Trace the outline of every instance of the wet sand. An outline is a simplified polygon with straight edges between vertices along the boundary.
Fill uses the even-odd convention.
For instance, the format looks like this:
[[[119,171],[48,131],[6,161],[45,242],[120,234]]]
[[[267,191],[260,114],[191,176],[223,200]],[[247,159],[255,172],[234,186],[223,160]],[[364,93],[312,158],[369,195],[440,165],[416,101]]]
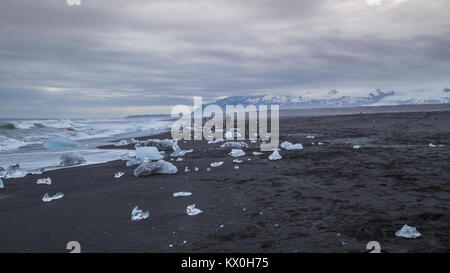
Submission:
[[[395,113],[309,117],[288,115],[280,119],[281,139],[303,144],[304,151],[280,151],[284,159],[277,161],[267,161],[268,153],[255,157],[250,152],[259,150],[257,144],[250,144],[239,170],[234,169],[233,158],[228,155],[230,149],[220,148],[220,144],[208,144],[204,141],[180,141],[182,149],[195,149],[180,162],[168,160],[178,167],[178,174],[138,178],[133,175],[134,167],[125,167],[125,161],[114,161],[109,163],[50,171],[40,175],[30,175],[24,178],[4,180],[5,189],[0,190],[0,252],[68,252],[65,245],[70,241],[79,241],[83,252],[365,252],[368,241],[379,241],[383,252],[450,252],[450,111],[437,112]],[[394,233],[404,225],[415,226],[423,236],[417,239],[397,238]],[[136,206],[150,212],[150,218],[140,221],[131,221],[131,210]],[[53,194],[60,191],[65,194],[64,198],[46,204],[41,199],[45,193]],[[204,212],[194,217],[186,215],[186,205],[194,204]],[[52,185],[36,185],[36,180],[42,177],[52,177]],[[206,168],[214,161],[224,161],[224,165],[207,172]],[[172,193],[181,191],[193,192],[192,196],[173,198]],[[126,173],[119,180],[112,177],[118,170]],[[150,138],[171,138],[168,133]],[[352,145],[361,145],[361,149],[353,149]],[[187,165],[191,172],[183,172]],[[438,147],[428,147],[431,142]]]

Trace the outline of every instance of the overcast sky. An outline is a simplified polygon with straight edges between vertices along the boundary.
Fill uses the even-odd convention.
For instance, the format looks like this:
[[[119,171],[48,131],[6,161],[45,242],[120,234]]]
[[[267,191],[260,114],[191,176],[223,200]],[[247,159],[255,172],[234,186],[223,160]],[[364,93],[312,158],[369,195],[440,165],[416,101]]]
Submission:
[[[0,0],[0,117],[116,117],[124,115],[169,112],[171,104],[193,104],[192,96],[202,96],[208,102],[225,96],[293,92],[320,92],[335,89],[345,94],[367,94],[377,88],[425,96],[433,96],[450,85],[450,0],[382,0],[379,6],[377,0],[98,0],[81,0],[81,6],[69,6],[65,0]]]

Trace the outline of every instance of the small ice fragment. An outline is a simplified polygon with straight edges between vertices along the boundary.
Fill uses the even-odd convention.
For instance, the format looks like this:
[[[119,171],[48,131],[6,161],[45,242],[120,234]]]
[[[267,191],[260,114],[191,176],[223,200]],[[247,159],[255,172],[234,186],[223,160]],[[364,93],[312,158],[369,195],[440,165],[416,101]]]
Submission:
[[[253,144],[258,142],[256,140],[253,140],[249,141]]]
[[[183,160],[183,158],[180,157],[175,160],[178,162],[184,161]]]
[[[222,224],[218,227],[221,229],[225,226]]]
[[[437,146],[432,143],[431,144],[430,142],[429,147],[433,148]]]
[[[293,145],[291,142],[286,141],[280,144],[281,148],[286,149],[286,147]]]
[[[314,139],[315,137],[316,136],[309,135],[305,137],[308,139]]]
[[[137,221],[145,219],[149,217],[149,212],[147,211],[145,212],[138,208],[138,206],[137,206],[133,208],[131,215],[131,220],[133,221]]]
[[[221,145],[220,147],[223,148],[244,148],[249,146],[244,142],[240,141],[242,142],[227,142]]]
[[[186,244],[187,242],[187,240],[184,240],[182,244]]]
[[[134,170],[134,175],[137,177],[148,176],[156,174],[174,174],[178,171],[177,167],[172,164],[172,163],[164,161],[165,160],[160,160],[156,162],[144,163]]]
[[[42,184],[51,185],[52,181],[51,182],[51,178],[47,177],[49,178],[42,178],[37,180],[36,183],[37,184]]]
[[[187,153],[189,153],[193,151],[192,149],[190,150],[183,150],[179,147],[177,143],[174,143],[172,147],[174,151],[169,155],[172,157],[181,157],[185,155]]]
[[[196,167],[194,169],[195,172],[199,171],[199,169],[200,168]]]
[[[285,148],[287,150],[302,150],[303,148],[302,144],[292,144],[294,145],[290,145]]]
[[[362,147],[359,145],[355,145],[354,144],[353,149],[359,149]]]
[[[169,247],[172,248],[173,246],[173,244],[169,244]]]
[[[318,144],[319,146],[323,145],[323,143],[319,142]]]
[[[253,155],[256,156],[262,155],[264,153],[258,152],[253,152]]]
[[[223,139],[214,139],[216,140],[212,140],[208,141],[208,144],[213,144],[217,143],[222,142],[225,140]]]
[[[194,216],[199,214],[203,212],[199,209],[195,207],[195,204],[194,204],[187,206],[187,207],[186,211],[189,216]]]
[[[243,161],[239,159],[234,159],[233,162],[236,163],[243,163]]]
[[[25,170],[21,169],[19,164],[15,164],[17,165],[13,165],[9,166],[6,170],[6,175],[5,173],[4,178],[21,178],[26,176],[27,174],[27,172]]]
[[[214,162],[209,165],[212,167],[218,167],[224,164],[224,162]]]
[[[193,194],[190,192],[175,192],[177,193],[173,193],[173,197],[185,197],[190,196]]]
[[[151,160],[160,160],[161,155],[159,153],[158,149],[155,147],[139,147],[137,148],[136,149],[136,158],[145,161],[146,159]]]
[[[131,158],[126,162],[126,166],[129,167],[143,164],[144,162],[142,160],[135,158]]]
[[[187,172],[189,172],[190,171],[188,167],[186,166],[184,171]]]
[[[206,171],[210,172],[211,170],[211,168],[209,167],[205,169],[207,170]]]
[[[115,172],[114,178],[119,178],[123,176],[125,174],[122,172],[117,172],[116,174]]]
[[[86,161],[81,155],[74,153],[66,153],[62,155],[60,159],[60,165],[66,167],[78,165],[85,163]]]
[[[70,147],[79,146],[79,143],[68,138],[60,136],[56,136],[47,140],[43,143],[44,148],[49,149],[57,149],[66,147]]]
[[[0,167],[0,178],[5,176],[6,172],[6,170],[2,167]]]
[[[236,170],[240,168],[237,164],[236,166],[235,164],[234,169],[236,169]]]
[[[229,131],[228,130],[225,134],[225,138],[228,139],[232,139],[234,136],[233,132]]]
[[[412,238],[417,238],[421,236],[421,233],[417,231],[415,227],[412,227],[405,224],[402,228],[402,229],[396,232],[395,234],[397,237]]]
[[[278,160],[282,159],[282,157],[279,153],[278,151],[274,151],[269,157],[269,160]]]
[[[43,202],[48,202],[59,199],[63,198],[64,194],[60,192],[59,192],[54,195],[50,197],[48,193],[45,194],[42,199]]]
[[[0,189],[3,189],[4,188],[4,184],[2,179],[0,177]]]
[[[232,150],[229,154],[230,156],[235,157],[245,156],[245,152],[241,149],[232,149]]]
[[[114,143],[114,146],[119,147],[126,146],[128,145],[137,143],[138,141],[133,138],[129,138],[127,139],[123,139],[116,143]]]

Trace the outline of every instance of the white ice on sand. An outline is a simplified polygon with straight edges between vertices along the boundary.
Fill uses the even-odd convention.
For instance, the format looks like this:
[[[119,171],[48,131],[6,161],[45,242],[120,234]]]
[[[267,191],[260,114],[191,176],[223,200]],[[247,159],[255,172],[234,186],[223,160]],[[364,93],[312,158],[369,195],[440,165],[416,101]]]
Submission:
[[[132,211],[131,216],[131,220],[133,221],[137,221],[145,219],[149,217],[149,213],[150,212],[146,211],[145,212],[138,208],[138,206],[135,206]]]
[[[239,159],[234,159],[233,162],[235,163],[239,163],[237,164],[242,163],[243,163],[243,161]]]
[[[438,146],[432,143],[430,143],[429,146],[429,147],[433,148]]]
[[[174,198],[175,197],[185,197],[190,196],[193,194],[190,192],[177,192],[172,194]]]
[[[2,179],[0,177],[0,189],[3,189],[4,188],[4,184]]]
[[[212,167],[218,167],[224,164],[224,162],[214,162],[209,165]]]
[[[4,178],[21,178],[26,176],[27,174],[27,172],[21,168],[19,164],[15,164],[17,165],[12,165],[7,168],[5,173]]]
[[[189,153],[193,151],[192,149],[190,150],[183,150],[179,147],[177,143],[174,143],[172,147],[174,151],[169,155],[172,157],[181,157],[185,155],[187,153]]]
[[[240,168],[239,165],[235,165],[234,168],[235,170],[236,168],[236,170]]]
[[[258,152],[253,152],[253,155],[256,156],[262,155],[264,153]]]
[[[190,170],[186,165],[184,172],[189,172]]]
[[[61,192],[59,192],[52,196],[48,196],[50,195],[47,193],[43,196],[42,201],[45,202],[49,202],[55,200],[60,199],[64,197],[64,194]]]
[[[147,160],[157,160],[161,159],[161,156],[157,148],[155,147],[140,147],[136,148],[136,158],[144,161]]]
[[[212,144],[219,143],[224,141],[224,139],[217,139],[213,140],[209,140],[208,143],[208,144]]]
[[[220,147],[223,148],[244,148],[249,146],[244,142],[240,141],[242,142],[227,142],[221,145]]]
[[[119,178],[123,176],[125,174],[122,172],[117,172],[114,174],[114,178]]]
[[[241,149],[232,149],[232,151],[228,154],[233,157],[238,157],[245,156],[245,152]]]
[[[119,147],[126,146],[132,144],[134,144],[138,142],[136,139],[132,138],[127,138],[129,139],[123,139],[118,142],[114,144],[114,146]]]
[[[36,183],[37,184],[42,184],[51,185],[52,181],[51,178],[47,177],[49,178],[42,178],[37,180]]]
[[[6,170],[2,167],[0,167],[0,178],[5,176],[6,172]]]
[[[86,161],[81,155],[74,153],[66,153],[62,155],[60,159],[60,165],[66,167],[78,165],[85,163]]]
[[[359,145],[355,145],[354,144],[353,149],[359,149],[362,147]]]
[[[287,150],[303,150],[303,148],[302,144],[292,144],[294,145],[290,145],[285,148]]]
[[[188,206],[187,205],[186,213],[190,216],[194,216],[199,214],[203,212],[199,209],[195,207],[195,204],[193,204]]]
[[[153,175],[158,174],[174,174],[178,171],[177,167],[172,164],[172,163],[164,161],[165,160],[159,160],[159,161],[141,164],[139,167],[134,170],[134,174],[136,177],[140,177]]]
[[[194,169],[195,172],[199,171],[199,169],[200,168],[196,167]]]
[[[417,231],[415,227],[412,227],[405,224],[402,228],[402,229],[396,232],[395,234],[397,237],[410,238],[417,238],[421,236],[421,233]]]
[[[269,157],[269,160],[278,160],[282,159],[282,157],[279,153],[278,151],[274,151]]]
[[[303,145],[301,144],[294,144],[290,142],[286,141],[284,142],[280,145],[281,147],[282,148],[288,150],[301,150],[303,149]]]
[[[180,157],[175,160],[178,162],[183,161],[183,158]]]

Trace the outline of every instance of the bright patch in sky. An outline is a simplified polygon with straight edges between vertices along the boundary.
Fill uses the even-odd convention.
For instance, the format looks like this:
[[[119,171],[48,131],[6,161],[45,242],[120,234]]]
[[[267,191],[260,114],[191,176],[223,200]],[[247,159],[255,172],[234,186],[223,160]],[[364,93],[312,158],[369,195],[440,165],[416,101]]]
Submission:
[[[367,4],[370,6],[380,6],[381,4],[381,0],[366,0]]]

